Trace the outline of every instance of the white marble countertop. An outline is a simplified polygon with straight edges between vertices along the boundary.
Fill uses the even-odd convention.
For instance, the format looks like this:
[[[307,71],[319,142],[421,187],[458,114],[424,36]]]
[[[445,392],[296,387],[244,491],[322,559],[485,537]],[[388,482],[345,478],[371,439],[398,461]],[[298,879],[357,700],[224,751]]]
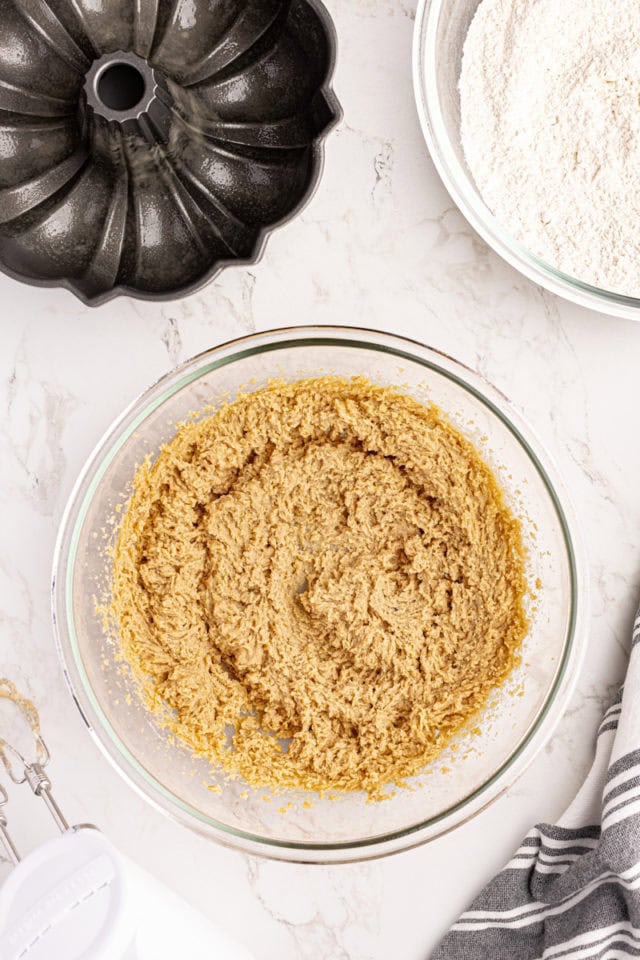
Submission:
[[[412,0],[330,0],[340,39],[335,86],[345,118],[328,139],[325,171],[317,193],[302,215],[272,236],[261,263],[248,269],[230,269],[196,296],[164,305],[122,299],[92,311],[64,291],[35,289],[0,276],[0,347],[2,419],[0,423],[0,673],[11,677],[38,702],[54,758],[51,769],[58,796],[71,821],[93,820],[122,848],[249,946],[258,960],[416,960],[426,958],[448,924],[506,858],[533,821],[556,818],[586,772],[601,707],[623,675],[634,606],[640,597],[640,495],[640,448],[634,433],[640,351],[640,325],[587,312],[557,299],[526,281],[488,250],[453,207],[430,163],[420,133],[411,86]],[[67,495],[92,445],[125,404],[178,361],[233,336],[276,326],[318,322],[369,326],[408,335],[448,352],[482,372],[511,397],[558,461],[578,508],[590,557],[593,589],[590,648],[577,692],[553,740],[517,785],[488,811],[453,834],[423,848],[382,861],[328,868],[257,861],[205,842],[151,809],[121,781],[93,745],[64,685],[53,646],[49,612],[50,567],[56,531]],[[16,791],[10,808],[17,843],[25,850],[51,833],[46,812]]]

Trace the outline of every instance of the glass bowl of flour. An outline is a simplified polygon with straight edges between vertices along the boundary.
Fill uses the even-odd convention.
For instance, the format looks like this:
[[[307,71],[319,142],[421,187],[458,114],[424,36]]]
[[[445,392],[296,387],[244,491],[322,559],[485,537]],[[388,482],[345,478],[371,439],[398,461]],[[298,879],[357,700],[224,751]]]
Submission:
[[[448,191],[472,226],[498,254],[531,280],[580,305],[622,317],[640,319],[640,7],[632,0],[537,0],[419,0],[414,41],[414,88],[423,131],[433,161]]]

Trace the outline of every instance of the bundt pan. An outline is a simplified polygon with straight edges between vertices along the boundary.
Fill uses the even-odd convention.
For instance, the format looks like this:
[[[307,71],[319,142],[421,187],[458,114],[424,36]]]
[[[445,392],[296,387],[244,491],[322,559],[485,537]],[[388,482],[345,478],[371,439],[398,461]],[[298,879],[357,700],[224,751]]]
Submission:
[[[335,51],[335,33],[327,13],[313,0],[0,0],[0,267],[14,277],[38,284],[63,284],[87,303],[96,304],[119,294],[162,299],[192,291],[228,263],[257,261],[268,229],[292,216],[311,193],[322,167],[321,139],[340,114],[329,86]]]

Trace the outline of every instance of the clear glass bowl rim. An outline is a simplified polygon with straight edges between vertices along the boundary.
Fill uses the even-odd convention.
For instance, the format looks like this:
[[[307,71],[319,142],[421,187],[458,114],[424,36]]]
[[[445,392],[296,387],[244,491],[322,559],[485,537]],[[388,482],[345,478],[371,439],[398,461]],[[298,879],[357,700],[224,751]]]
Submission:
[[[515,412],[506,396],[473,370],[442,352],[409,338],[358,327],[321,325],[273,329],[234,339],[204,351],[174,368],[137,397],[109,427],[87,460],[68,499],[59,530],[53,559],[52,588],[52,618],[57,652],[67,686],[94,741],[125,781],[162,813],[223,844],[256,855],[297,862],[337,863],[372,859],[414,847],[449,832],[493,803],[522,773],[550,737],[565,708],[574,687],[585,651],[585,626],[588,595],[584,550],[576,515],[556,468],[525,421]],[[139,428],[145,417],[173,394],[203,374],[256,353],[313,344],[339,347],[350,346],[390,354],[401,360],[411,360],[446,377],[471,394],[497,416],[523,448],[544,483],[559,520],[566,549],[571,581],[569,626],[553,684],[533,724],[502,765],[480,787],[438,815],[401,830],[370,838],[330,843],[285,841],[259,836],[211,819],[180,799],[148,773],[117,736],[103,712],[86,675],[73,621],[72,586],[75,557],[81,527],[90,502],[104,473],[120,446]]]
[[[504,229],[486,207],[453,150],[440,108],[436,82],[438,54],[437,29],[439,18],[446,0],[418,0],[413,39],[413,79],[415,100],[424,137],[433,162],[446,189],[457,206],[474,229],[504,260],[529,279],[562,297],[589,309],[633,320],[640,320],[640,299],[634,298],[593,286],[563,272],[533,255]]]

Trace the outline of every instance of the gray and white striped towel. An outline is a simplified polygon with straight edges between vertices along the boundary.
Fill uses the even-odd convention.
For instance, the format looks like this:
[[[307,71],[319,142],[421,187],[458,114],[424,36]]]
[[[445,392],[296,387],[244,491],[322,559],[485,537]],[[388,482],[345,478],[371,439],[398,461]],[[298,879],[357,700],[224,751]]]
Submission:
[[[631,653],[624,688],[606,713],[599,728],[595,759],[585,783],[557,825],[542,824],[531,830],[507,866],[483,891],[444,938],[431,960],[619,960],[640,957],[640,611],[635,620]]]

